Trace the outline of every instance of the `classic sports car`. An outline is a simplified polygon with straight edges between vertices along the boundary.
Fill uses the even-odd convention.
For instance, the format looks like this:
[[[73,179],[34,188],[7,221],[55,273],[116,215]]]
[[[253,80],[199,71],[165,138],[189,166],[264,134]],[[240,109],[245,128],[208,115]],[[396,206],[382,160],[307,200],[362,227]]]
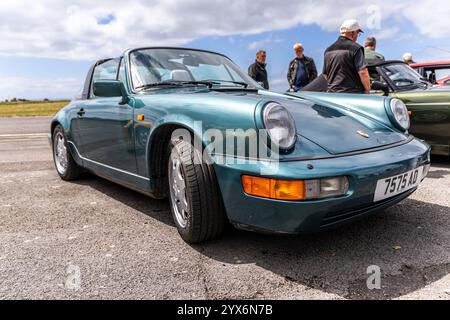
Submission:
[[[450,61],[441,61],[437,62],[427,62],[411,64],[410,66],[414,69],[423,77],[433,84],[440,85],[440,86],[445,85],[450,85]]]
[[[402,100],[406,105],[411,115],[411,124],[410,133],[419,138],[427,141],[432,147],[432,154],[450,156],[450,87],[440,87],[434,86],[405,63],[400,61],[388,61],[382,63],[370,65],[369,70],[372,81],[372,93],[376,95],[383,95]],[[307,92],[325,92],[327,88],[326,80],[320,75],[314,82],[305,88],[303,94],[307,94]],[[331,95],[329,101],[333,100],[335,96]]]
[[[126,51],[122,57],[98,61],[89,71],[82,94],[59,112],[52,121],[49,137],[52,146],[56,170],[63,180],[72,180],[80,177],[83,171],[90,172],[155,198],[168,198],[175,224],[182,238],[191,244],[218,237],[228,221],[238,228],[256,231],[282,233],[306,233],[320,231],[367,216],[397,203],[411,195],[428,173],[430,162],[430,147],[409,134],[409,119],[406,107],[400,100],[377,96],[337,95],[328,103],[319,95],[306,98],[287,96],[266,91],[244,73],[228,58],[220,54],[201,50],[173,48],[141,48]]]
[[[441,86],[449,86],[450,84],[450,76],[446,76],[448,77],[445,77],[441,79],[437,80],[437,84]]]
[[[431,83],[419,75],[405,63],[396,61],[390,61],[377,65],[369,66],[370,73],[380,76],[381,83],[374,83],[374,89],[380,88],[388,94],[393,97],[403,101],[411,113],[411,127],[410,132],[417,137],[426,140],[432,147],[432,154],[450,156],[450,88],[435,86]]]

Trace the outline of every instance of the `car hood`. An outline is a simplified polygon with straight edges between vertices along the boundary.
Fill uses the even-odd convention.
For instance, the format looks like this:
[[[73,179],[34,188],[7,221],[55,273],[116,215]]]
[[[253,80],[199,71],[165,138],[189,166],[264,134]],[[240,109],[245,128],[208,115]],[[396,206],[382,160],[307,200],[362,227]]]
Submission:
[[[408,91],[396,92],[392,96],[403,100],[406,104],[413,103],[429,103],[434,104],[434,103],[450,105],[450,87],[442,86],[443,87],[435,86],[424,90],[420,89]]]
[[[434,86],[430,87],[427,91],[436,92],[448,92],[446,93],[450,94],[450,86],[446,85],[442,86]]]
[[[255,108],[269,102],[276,102],[284,106],[291,112],[297,127],[299,149],[304,145],[313,143],[328,153],[334,155],[381,147],[409,139],[403,134],[395,131],[388,126],[364,114],[356,112],[353,109],[324,100],[288,96],[267,91],[233,91],[185,90],[177,93],[166,94],[165,105],[171,105],[180,104],[180,107],[176,107],[176,112],[180,112],[182,104],[186,113],[196,109],[200,112],[195,115],[196,119],[210,119],[210,128],[227,129],[248,129],[248,127],[240,127],[243,117],[255,116]],[[384,98],[373,98],[379,104],[384,104]],[[261,116],[260,112],[256,112],[256,116]],[[253,119],[260,123],[262,119]],[[188,104],[190,106],[189,110],[185,108]]]
[[[404,134],[397,132],[386,126],[362,114],[353,111],[343,106],[320,100],[308,100],[299,101],[281,100],[279,102],[283,105],[290,111],[294,118],[297,126],[297,131],[300,136],[310,140],[319,145],[333,155],[345,153],[381,147],[406,140],[407,138]]]

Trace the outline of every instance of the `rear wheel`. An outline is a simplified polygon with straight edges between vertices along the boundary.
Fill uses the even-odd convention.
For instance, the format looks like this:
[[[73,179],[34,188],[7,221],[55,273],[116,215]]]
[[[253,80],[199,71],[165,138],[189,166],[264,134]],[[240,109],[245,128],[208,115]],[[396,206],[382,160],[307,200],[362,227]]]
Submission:
[[[74,180],[80,177],[82,173],[82,169],[77,165],[68,149],[67,140],[64,133],[62,128],[59,124],[55,129],[53,133],[53,156],[56,169],[59,175],[62,179],[67,181]]]
[[[170,205],[173,218],[179,233],[184,240],[189,243],[197,243],[217,238],[223,231],[225,224],[225,214],[221,196],[215,174],[213,166],[202,161],[202,156],[201,152],[195,149],[191,144],[181,140],[170,142],[169,152],[168,175],[170,198]]]

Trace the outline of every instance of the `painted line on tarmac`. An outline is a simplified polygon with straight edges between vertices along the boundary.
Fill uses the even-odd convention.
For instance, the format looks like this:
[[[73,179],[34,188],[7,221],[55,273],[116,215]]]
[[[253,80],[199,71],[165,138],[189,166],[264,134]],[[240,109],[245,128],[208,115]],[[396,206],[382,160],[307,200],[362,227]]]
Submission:
[[[0,134],[0,141],[9,143],[11,143],[23,141],[36,141],[47,140],[48,135],[43,133],[41,134]]]
[[[0,134],[0,138],[22,138],[35,137],[39,137],[39,138],[43,137],[47,137],[49,135],[46,133],[31,133],[29,134]]]

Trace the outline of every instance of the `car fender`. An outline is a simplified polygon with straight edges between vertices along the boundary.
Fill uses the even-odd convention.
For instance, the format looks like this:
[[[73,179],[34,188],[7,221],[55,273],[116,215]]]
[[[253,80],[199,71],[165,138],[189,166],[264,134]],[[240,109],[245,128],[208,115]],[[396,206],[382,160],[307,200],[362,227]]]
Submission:
[[[70,131],[71,133],[70,126],[70,122],[68,118],[67,111],[64,107],[52,118],[50,125],[50,134],[53,135],[54,128],[59,124],[62,128],[63,128],[64,132],[68,138],[71,136]]]
[[[313,101],[317,103],[323,103],[331,105],[345,111],[350,112],[355,116],[364,117],[368,117],[396,131],[401,132],[391,121],[389,116],[390,108],[390,103],[393,98],[389,97],[373,96],[358,94],[345,94],[323,93],[303,92],[294,94],[295,96]]]

